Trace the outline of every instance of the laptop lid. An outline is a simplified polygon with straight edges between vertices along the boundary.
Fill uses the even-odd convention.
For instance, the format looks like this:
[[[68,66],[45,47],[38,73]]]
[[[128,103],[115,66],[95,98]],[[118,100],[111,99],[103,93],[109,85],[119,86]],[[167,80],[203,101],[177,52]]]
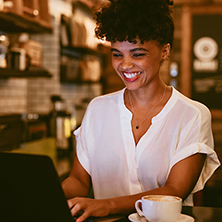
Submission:
[[[11,153],[0,153],[0,221],[4,222],[8,221],[13,222],[13,221],[32,222],[68,222],[73,220],[67,204],[65,196],[61,187],[60,182],[52,161],[48,156],[35,155]]]

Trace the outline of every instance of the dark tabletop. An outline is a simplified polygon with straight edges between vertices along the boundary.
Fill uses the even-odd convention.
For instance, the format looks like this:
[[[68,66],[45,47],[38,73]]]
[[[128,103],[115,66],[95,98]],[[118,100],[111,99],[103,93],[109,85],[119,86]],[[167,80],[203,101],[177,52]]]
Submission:
[[[212,207],[201,207],[197,206],[191,207],[184,206],[182,210],[182,213],[185,214],[192,216],[195,220],[195,222],[222,222],[222,208]]]
[[[194,218],[195,222],[222,222],[222,208],[216,207],[201,207],[197,206],[191,207],[187,206],[183,206],[182,210],[182,214],[185,214],[190,216]],[[97,218],[91,217],[86,220],[86,222],[109,222],[113,221],[118,222],[129,222],[128,217],[129,216],[112,215],[114,216],[109,216],[102,218]],[[189,220],[185,220],[184,222],[186,222]],[[178,222],[183,222],[181,220]],[[116,218],[120,217],[119,218],[119,219]]]

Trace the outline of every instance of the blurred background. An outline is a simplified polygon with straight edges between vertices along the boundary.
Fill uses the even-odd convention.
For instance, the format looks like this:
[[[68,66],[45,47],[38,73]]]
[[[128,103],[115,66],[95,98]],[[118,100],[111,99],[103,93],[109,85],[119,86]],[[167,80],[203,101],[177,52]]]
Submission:
[[[51,147],[56,147],[56,157],[73,156],[69,154],[75,149],[75,141],[71,133],[80,125],[86,108],[91,99],[100,95],[118,90],[124,87],[121,81],[114,71],[111,65],[110,47],[108,43],[97,40],[94,36],[95,23],[92,11],[93,7],[106,1],[102,0],[0,0],[0,151],[36,152],[45,153]],[[222,21],[222,0],[174,0],[173,13],[175,25],[175,41],[169,60],[164,63],[161,71],[161,75],[166,84],[173,86],[187,96],[203,103],[208,106],[212,113],[212,124],[215,141],[215,148],[221,161],[222,153],[222,31],[221,27]],[[200,193],[196,204],[222,206],[222,173],[220,167],[207,184],[205,193]],[[69,164],[60,161],[60,171],[66,172]]]

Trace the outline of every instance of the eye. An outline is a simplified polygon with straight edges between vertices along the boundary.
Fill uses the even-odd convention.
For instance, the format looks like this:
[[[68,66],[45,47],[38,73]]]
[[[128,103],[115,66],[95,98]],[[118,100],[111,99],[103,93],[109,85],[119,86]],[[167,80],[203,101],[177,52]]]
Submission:
[[[121,58],[122,56],[122,54],[118,53],[113,53],[112,56],[116,58]]]
[[[133,53],[133,57],[138,58],[145,56],[147,54],[141,53],[135,53],[134,55]]]

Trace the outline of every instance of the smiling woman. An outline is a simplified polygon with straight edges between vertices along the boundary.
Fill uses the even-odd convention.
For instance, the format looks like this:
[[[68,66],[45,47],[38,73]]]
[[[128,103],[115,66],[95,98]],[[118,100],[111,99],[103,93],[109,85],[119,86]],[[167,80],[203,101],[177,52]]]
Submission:
[[[205,184],[220,164],[214,149],[211,125],[211,116],[207,107],[182,95],[179,91],[165,84],[161,78],[159,73],[162,63],[169,57],[173,42],[174,25],[170,13],[173,2],[169,0],[111,0],[96,12],[97,25],[95,32],[97,37],[111,42],[112,60],[113,67],[126,86],[122,90],[95,98],[90,102],[80,127],[74,132],[77,142],[77,151],[72,170],[69,176],[62,184],[72,214],[82,213],[76,222],[80,222],[91,216],[105,216],[109,214],[128,214],[135,211],[134,206],[135,202],[142,197],[151,194],[178,196],[183,199],[183,205],[193,205],[193,194],[203,188]],[[86,198],[92,185],[95,199]]]
[[[158,42],[153,40],[147,41],[141,44],[139,39],[137,39],[136,43],[132,43],[127,41],[120,42],[118,41],[111,44],[112,48],[112,64],[116,72],[120,77],[123,81],[127,88],[132,90],[134,89],[141,88],[145,86],[155,79],[159,79],[158,75],[161,64],[161,60],[162,61],[167,58],[170,52],[170,45],[169,43],[161,47]],[[132,84],[126,84],[130,82]]]

